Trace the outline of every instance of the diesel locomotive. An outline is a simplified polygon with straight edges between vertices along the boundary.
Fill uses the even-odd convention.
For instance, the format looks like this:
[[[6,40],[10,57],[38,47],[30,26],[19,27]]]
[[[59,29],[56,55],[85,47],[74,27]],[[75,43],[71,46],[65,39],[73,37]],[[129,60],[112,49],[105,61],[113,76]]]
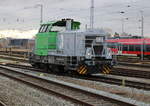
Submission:
[[[82,75],[86,75],[100,73],[106,73],[104,74],[110,73],[112,67],[114,62],[111,51],[108,47],[107,44],[106,40],[109,33],[106,32],[102,30],[96,29],[90,29],[82,30],[80,29],[80,25],[81,23],[72,19],[61,19],[63,20],[51,21],[46,23],[42,23],[38,33],[36,35],[35,42],[35,46],[33,52],[29,55],[29,60],[32,66],[46,69],[46,70],[60,73],[64,72],[81,74]]]

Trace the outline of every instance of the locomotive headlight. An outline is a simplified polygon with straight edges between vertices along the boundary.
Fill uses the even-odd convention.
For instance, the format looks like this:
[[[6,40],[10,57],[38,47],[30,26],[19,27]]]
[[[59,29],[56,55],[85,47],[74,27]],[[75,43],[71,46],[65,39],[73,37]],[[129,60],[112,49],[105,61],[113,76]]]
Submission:
[[[112,59],[112,53],[110,49],[110,48],[105,49],[107,50],[106,56],[107,54],[106,58],[108,59]]]
[[[92,49],[91,48],[87,48],[86,51],[86,57],[85,55],[86,59],[91,59],[92,57]]]
[[[86,54],[89,56],[91,56],[91,53]]]

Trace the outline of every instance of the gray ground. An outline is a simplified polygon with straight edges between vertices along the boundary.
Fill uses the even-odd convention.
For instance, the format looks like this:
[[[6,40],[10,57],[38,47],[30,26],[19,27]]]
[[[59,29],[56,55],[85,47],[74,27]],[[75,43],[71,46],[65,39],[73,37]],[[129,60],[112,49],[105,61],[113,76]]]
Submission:
[[[62,98],[55,97],[55,96],[44,93],[36,89],[30,87],[26,85],[22,84],[19,83],[10,79],[6,78],[2,76],[0,76],[0,101],[2,101],[8,105],[9,106],[74,106],[74,104],[68,102],[61,99]]]
[[[74,105],[70,103],[62,100],[59,98],[58,100],[57,97],[53,97],[39,91],[22,84],[17,84],[19,83],[10,80],[6,78],[0,76],[0,100],[6,101],[10,101],[8,102],[13,104],[11,105],[8,106],[56,106],[69,105],[67,106]],[[61,76],[50,75],[45,73],[43,74],[36,72],[32,72],[46,77],[50,77],[55,78],[59,80],[70,82],[72,83],[81,85],[93,88],[104,91],[119,95],[125,97],[134,99],[140,101],[148,103],[150,103],[150,91],[146,91],[132,88],[121,86],[107,84],[99,82],[88,81],[77,79],[68,78]],[[16,101],[17,101],[15,105],[13,103]],[[26,105],[28,104],[34,104],[32,105]],[[147,80],[148,82],[150,81],[148,80]],[[6,97],[4,96],[5,94],[6,96]],[[26,92],[24,93],[21,92]],[[131,79],[133,79],[132,77]],[[143,80],[142,78],[141,80]]]

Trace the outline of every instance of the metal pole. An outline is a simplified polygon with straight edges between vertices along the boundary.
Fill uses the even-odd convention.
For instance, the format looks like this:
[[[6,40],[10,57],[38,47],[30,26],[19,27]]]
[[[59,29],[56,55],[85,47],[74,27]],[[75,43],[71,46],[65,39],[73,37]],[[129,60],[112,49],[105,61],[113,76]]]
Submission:
[[[43,5],[42,4],[38,4],[32,7],[25,7],[24,9],[36,8],[40,7],[40,23],[44,22],[43,21]]]
[[[94,0],[91,0],[91,4],[90,15],[90,28],[93,29],[94,27]]]
[[[42,4],[38,5],[41,7],[41,18],[40,23],[44,22],[43,21],[43,5]]]
[[[144,60],[144,52],[143,54],[144,50],[144,20],[143,11],[139,11],[141,12],[141,61]],[[143,39],[143,40],[142,41],[142,39]]]
[[[122,29],[122,35],[124,32],[124,18],[121,19]],[[118,13],[123,14],[126,12],[122,11]]]
[[[122,35],[124,32],[124,18],[122,18]]]

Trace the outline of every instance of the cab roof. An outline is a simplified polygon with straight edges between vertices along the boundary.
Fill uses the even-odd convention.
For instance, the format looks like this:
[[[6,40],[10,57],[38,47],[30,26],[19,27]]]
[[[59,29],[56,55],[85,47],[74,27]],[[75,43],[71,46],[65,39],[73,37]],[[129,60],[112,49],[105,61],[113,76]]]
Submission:
[[[81,23],[77,21],[75,21],[72,19],[61,19],[63,20],[54,21],[50,21],[42,23],[41,25],[45,25],[58,26],[66,26],[66,21],[68,20],[72,20],[72,23],[78,25],[82,24]]]

